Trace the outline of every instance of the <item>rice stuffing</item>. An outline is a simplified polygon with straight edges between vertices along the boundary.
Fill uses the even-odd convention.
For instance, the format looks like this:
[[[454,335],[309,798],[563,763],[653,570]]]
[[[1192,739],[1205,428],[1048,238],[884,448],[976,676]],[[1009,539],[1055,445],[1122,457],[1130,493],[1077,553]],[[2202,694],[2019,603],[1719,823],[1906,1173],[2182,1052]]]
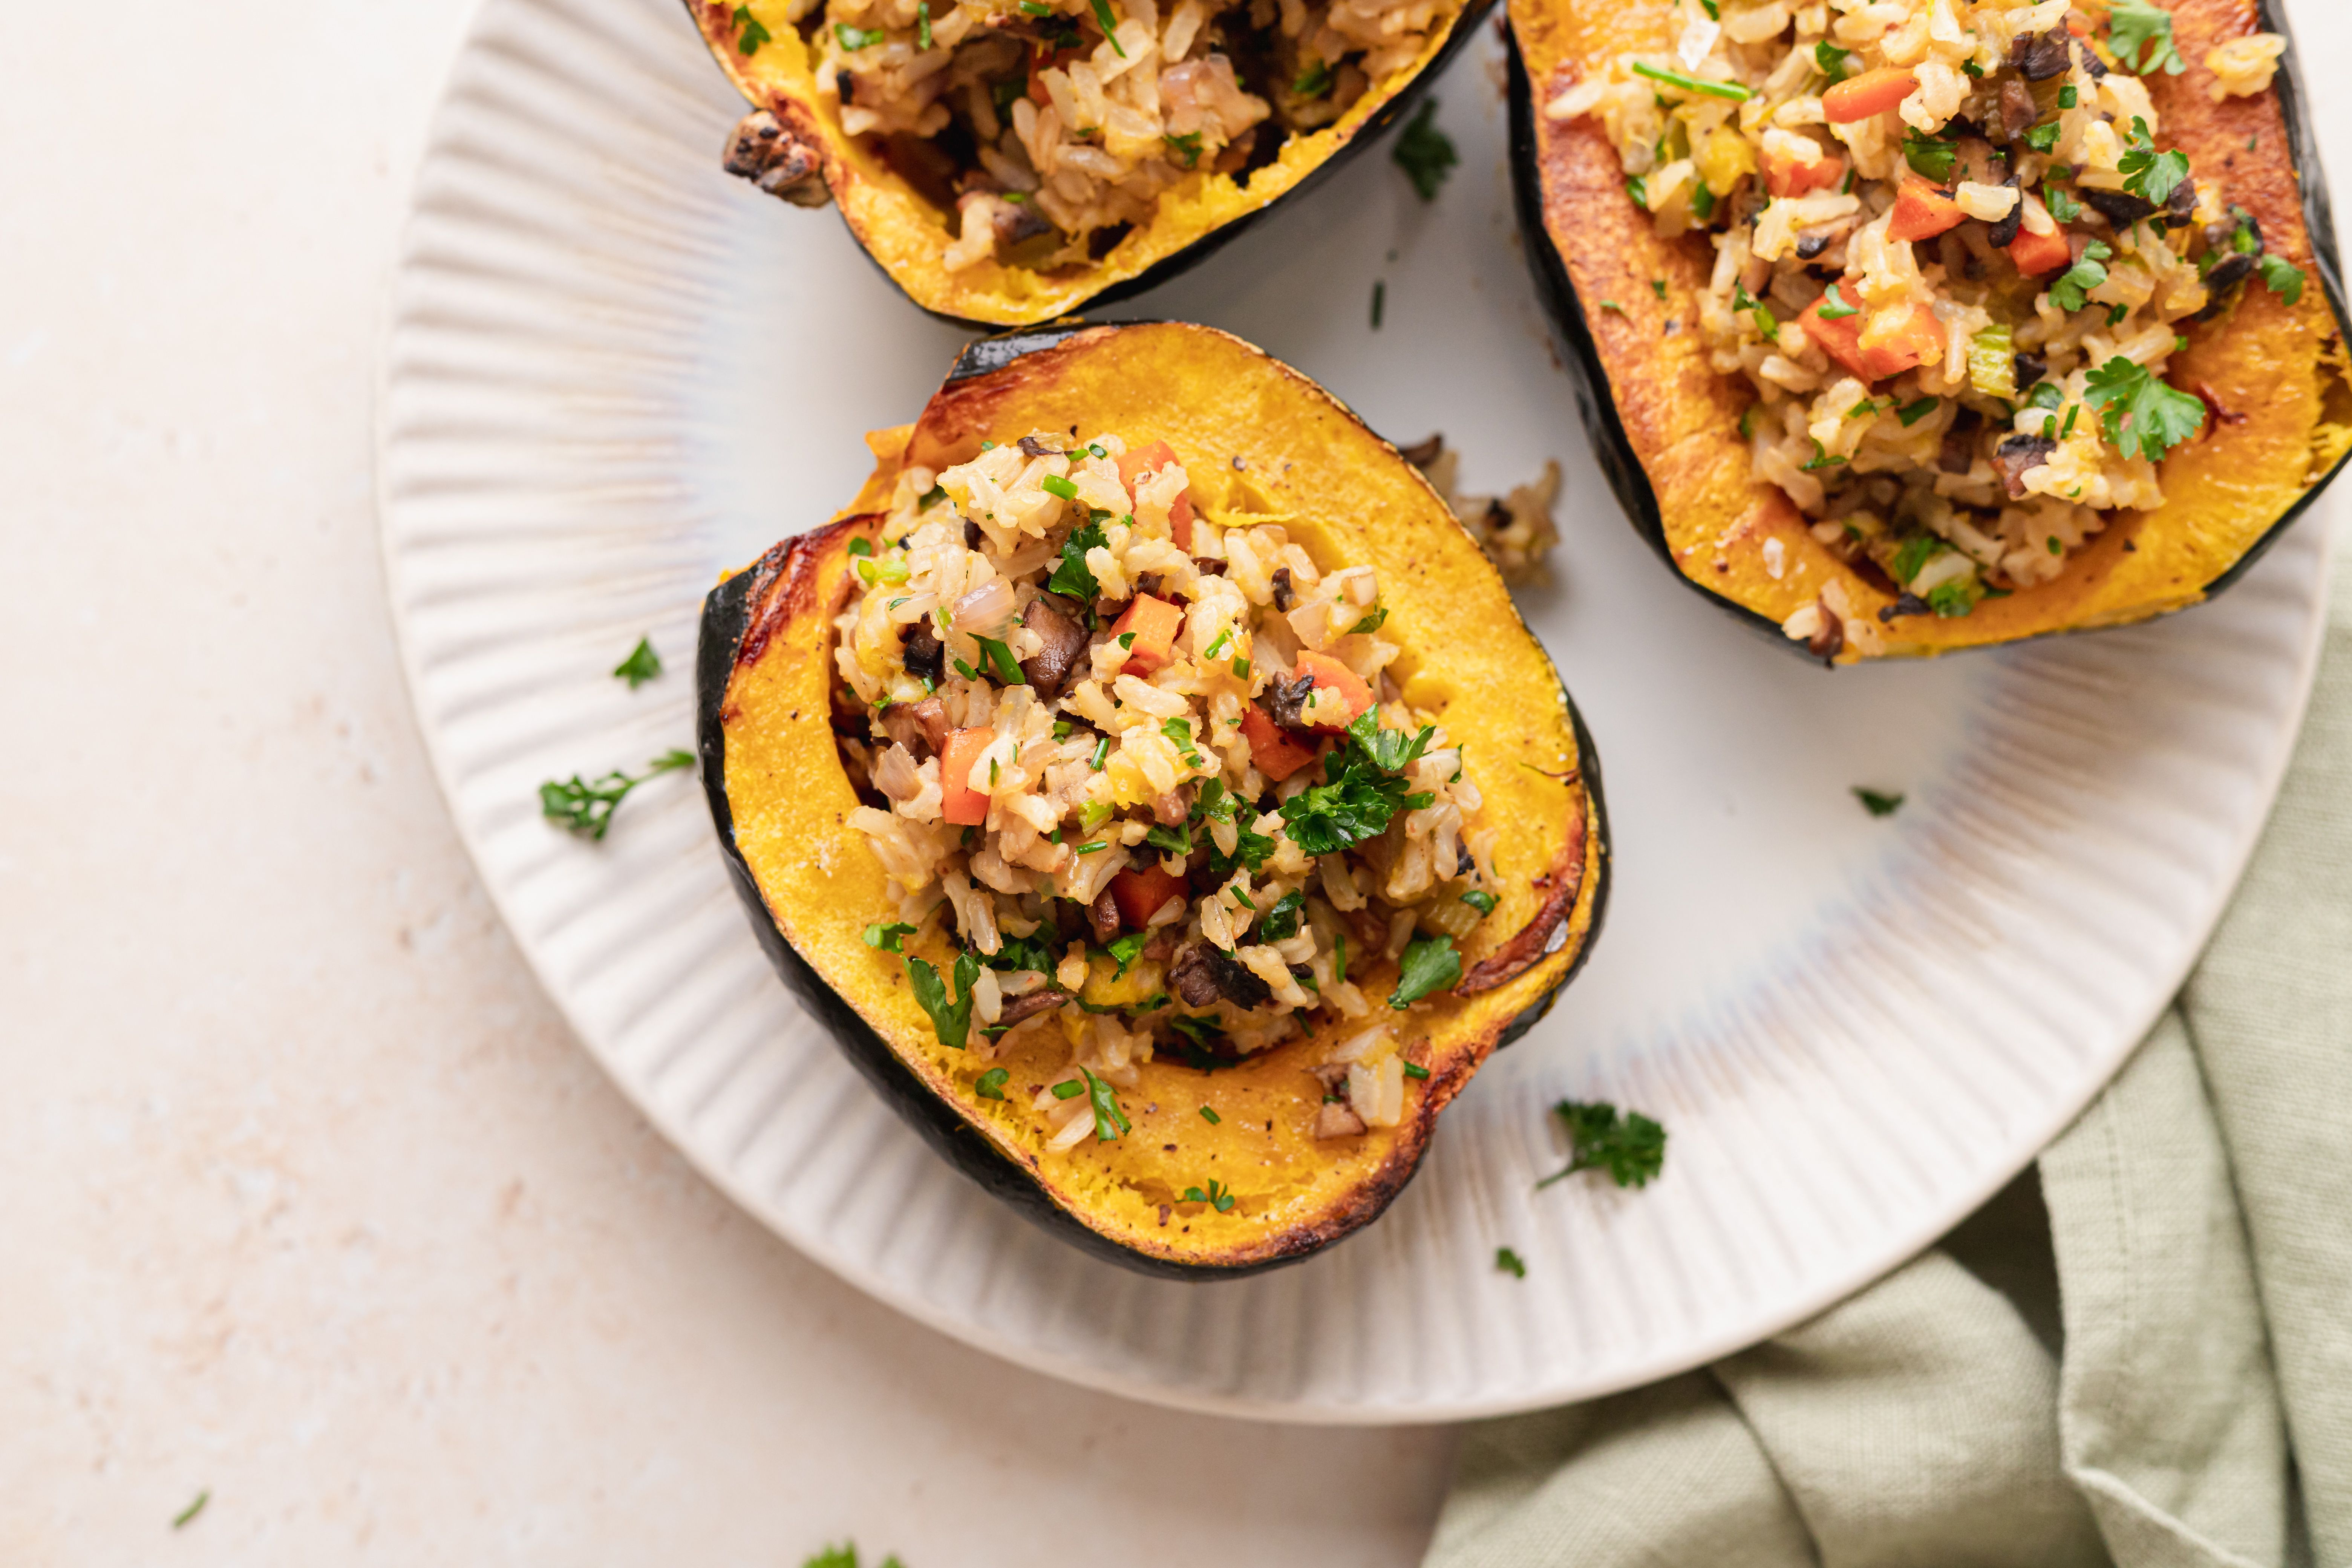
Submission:
[[[851,816],[891,879],[897,907],[873,912],[867,942],[898,952],[942,1042],[992,1058],[1014,1032],[1066,1045],[1066,1067],[1033,1095],[1048,1148],[1066,1150],[1122,1131],[1118,1096],[1158,1057],[1213,1068],[1329,1026],[1318,1137],[1400,1124],[1414,1074],[1399,1037],[1405,1015],[1461,978],[1458,942],[1496,905],[1495,843],[1471,764],[1434,717],[1406,705],[1388,672],[1401,648],[1373,567],[1318,558],[1276,521],[1195,514],[1186,470],[1167,443],[1116,433],[1035,432],[941,471],[907,468],[873,540],[853,543],[856,581],[834,628],[841,709],[860,714],[841,749],[864,802]],[[933,922],[958,956],[945,973],[903,946]],[[1371,973],[1398,977],[1386,995],[1362,987]]]
[[[1555,121],[1591,117],[1617,150],[1629,194],[1665,238],[1702,231],[1716,251],[1697,319],[1717,371],[1746,377],[1757,398],[1740,425],[1756,477],[1779,486],[1841,558],[1875,564],[1901,592],[1879,617],[1968,616],[1983,601],[2050,582],[2117,513],[2162,504],[2158,462],[2226,412],[2164,380],[2189,322],[2209,319],[2250,283],[2298,300],[2303,271],[2266,251],[2259,223],[2229,198],[2224,176],[2168,146],[2141,73],[2182,71],[2168,13],[2141,0],[2121,0],[2095,16],[2063,0],[2015,5],[1968,0],[1680,0],[1669,50],[1625,55],[1559,93],[1545,110]],[[2277,35],[2252,34],[2210,53],[2215,97],[2267,91],[2284,47]],[[1782,629],[1793,638],[1873,646],[1882,634],[1841,602],[1804,607]]]
[[[1239,5],[1124,0],[793,0],[789,19],[806,37],[820,92],[836,104],[842,126],[950,217],[945,267],[960,272],[988,259],[1045,272],[1097,259],[1154,215],[1161,194],[1204,172],[1241,176],[1276,159],[1286,137],[1333,124],[1383,78],[1412,67],[1461,12],[1461,0],[1252,0]]]

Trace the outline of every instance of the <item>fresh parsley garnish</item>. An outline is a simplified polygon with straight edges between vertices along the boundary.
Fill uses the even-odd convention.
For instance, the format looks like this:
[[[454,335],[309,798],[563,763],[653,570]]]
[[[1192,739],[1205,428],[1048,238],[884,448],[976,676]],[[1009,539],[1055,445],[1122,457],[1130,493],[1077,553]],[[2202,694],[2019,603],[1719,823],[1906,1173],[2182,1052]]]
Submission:
[[[616,770],[590,782],[576,774],[568,781],[550,781],[539,786],[543,816],[577,835],[600,841],[605,837],[614,812],[632,790],[662,773],[693,767],[694,754],[682,750],[673,750],[649,762],[645,773],[634,776]]]
[[[1461,895],[1461,901],[1474,908],[1483,916],[1491,914],[1499,902],[1496,895],[1483,889],[1473,889]]]
[[[1344,750],[1325,757],[1326,784],[1305,789],[1278,807],[1294,842],[1309,857],[1331,854],[1381,835],[1398,810],[1422,809],[1434,799],[1430,793],[1411,793],[1405,781],[1395,775],[1419,757],[1433,733],[1433,727],[1424,725],[1415,736],[1380,729],[1373,711],[1369,710],[1348,727]]]
[[[2084,404],[2102,412],[2102,428],[2109,443],[2126,457],[2137,455],[2157,461],[2170,448],[2194,437],[2203,426],[2206,413],[2203,402],[2194,395],[2175,390],[2144,366],[2118,355],[2087,374]]]
[[[1066,1100],[1086,1092],[1085,1085],[1078,1079],[1073,1079],[1061,1081],[1051,1086],[1051,1091],[1056,1099]]]
[[[1231,857],[1213,848],[1210,866],[1213,874],[1222,879],[1229,877],[1236,867],[1244,868],[1255,874],[1275,852],[1276,841],[1273,837],[1256,833],[1245,827],[1238,827],[1235,852]],[[1294,827],[1292,837],[1297,841],[1297,831]]]
[[[2172,16],[2147,0],[2115,0],[2109,14],[2111,47],[2127,70],[2144,77],[2160,67],[2168,75],[2179,76],[2187,68],[2174,43]]]
[[[1292,84],[1293,96],[1304,99],[1319,98],[1330,90],[1334,79],[1330,66],[1318,58],[1299,74]]]
[[[2160,153],[2155,153],[2152,135],[2144,118],[2135,115],[2124,154],[2118,159],[2117,170],[2125,175],[2125,189],[2161,208],[2189,174],[2190,164],[2187,154],[2177,150]]]
[[[1108,547],[1107,534],[1098,523],[1090,521],[1073,531],[1061,548],[1061,558],[1046,585],[1050,592],[1090,602],[1098,593],[1098,584],[1085,559],[1088,549]]]
[[[1180,1201],[1208,1204],[1220,1213],[1229,1212],[1235,1205],[1236,1200],[1229,1189],[1223,1188],[1218,1181],[1213,1179],[1208,1184],[1206,1193],[1199,1186],[1187,1187]],[[1204,1107],[1203,1114],[1209,1114]]]
[[[933,966],[920,958],[907,957],[906,965],[915,999],[933,1021],[937,1039],[951,1048],[963,1049],[968,1037],[973,1002],[972,988],[981,968],[971,951],[961,952],[951,972],[954,994],[950,1000],[948,987]]]
[[[614,678],[625,680],[633,691],[648,681],[658,678],[663,672],[662,662],[647,637],[641,637],[640,641],[625,659],[612,671]]]
[[[1196,768],[1202,766],[1202,758],[1193,742],[1190,720],[1173,717],[1164,721],[1161,727],[1161,733],[1175,745],[1180,754],[1188,765]]]
[[[2073,222],[2081,216],[2082,206],[2063,189],[2054,180],[2045,181],[2042,193],[2043,201],[2053,218],[2062,224]]]
[[[1514,1250],[1507,1247],[1496,1248],[1496,1266],[1498,1271],[1505,1272],[1523,1280],[1526,1276],[1526,1267],[1523,1261]]]
[[[1366,634],[1377,630],[1384,624],[1389,613],[1387,606],[1380,606],[1358,621],[1349,630],[1349,635]]]
[[[1131,1124],[1122,1110],[1111,1087],[1087,1068],[1081,1067],[1080,1070],[1085,1079],[1095,1120],[1097,1139],[1101,1142],[1114,1141],[1122,1133],[1131,1131]]]
[[[1004,1100],[1003,1088],[1010,1076],[1008,1069],[999,1067],[991,1068],[981,1075],[975,1085],[975,1094],[980,1099]]]
[[[1257,923],[1257,933],[1264,942],[1274,942],[1286,940],[1297,934],[1305,901],[1303,892],[1297,889],[1281,895],[1260,917]]]
[[[1851,51],[1841,48],[1824,40],[1815,46],[1814,55],[1817,66],[1832,85],[1845,79],[1850,73]]]
[[[1393,162],[1404,171],[1422,200],[1432,202],[1459,157],[1454,142],[1434,125],[1436,105],[1433,100],[1424,100],[1417,112],[1401,133],[1392,153]]]
[[[861,29],[851,27],[846,23],[835,22],[835,31],[842,47],[846,51],[855,52],[885,41],[887,33],[883,29]]]
[[[1824,292],[1819,314],[1822,320],[1836,320],[1851,317],[1859,313],[1858,308],[1847,303],[1840,293],[1838,284],[1832,282]]]
[[[1898,811],[1905,803],[1906,796],[1901,793],[1888,794],[1864,786],[1853,786],[1852,792],[1872,817],[1885,817]]]
[[[1149,941],[1150,933],[1140,931],[1125,934],[1110,942],[1104,951],[1118,964],[1114,979],[1122,978]]]
[[[862,934],[866,945],[893,953],[903,953],[903,937],[917,931],[916,926],[903,922],[874,922],[865,927]]]
[[[1388,1001],[1391,1009],[1402,1010],[1434,991],[1449,988],[1460,981],[1462,972],[1460,957],[1454,950],[1452,936],[1442,935],[1411,942],[1402,956],[1399,983]]]
[[[2049,288],[2048,293],[2053,302],[2063,311],[2072,312],[2085,308],[2088,292],[2105,283],[2108,274],[2104,262],[2112,258],[2113,249],[2102,241],[2093,241],[2085,247],[2081,258]]]
[[[1940,184],[1949,179],[1957,164],[1958,143],[1925,135],[1913,129],[1906,131],[1903,150],[1906,162],[1916,173]]]
[[[1174,825],[1155,825],[1146,833],[1145,843],[1170,855],[1188,857],[1194,846],[1190,821]]]
[[[1181,134],[1166,134],[1163,139],[1172,152],[1181,156],[1182,167],[1188,170],[1196,167],[1202,150],[1202,132],[1197,131]]]
[[[2052,150],[2062,130],[2061,123],[2055,120],[2030,127],[2022,134],[2022,140],[2034,151],[2046,153]]]
[[[2263,255],[2257,262],[2260,274],[2266,286],[2290,307],[2297,305],[2304,290],[2306,277],[2302,269],[2274,255]]]
[[[753,15],[749,5],[736,6],[732,19],[739,30],[737,44],[740,57],[749,58],[772,40],[772,34]]]
[[[1609,1102],[1581,1102],[1563,1100],[1552,1108],[1570,1138],[1570,1163],[1566,1168],[1536,1184],[1539,1189],[1584,1170],[1603,1170],[1619,1187],[1642,1188],[1662,1173],[1667,1134],[1660,1123],[1635,1111],[1622,1113]]]

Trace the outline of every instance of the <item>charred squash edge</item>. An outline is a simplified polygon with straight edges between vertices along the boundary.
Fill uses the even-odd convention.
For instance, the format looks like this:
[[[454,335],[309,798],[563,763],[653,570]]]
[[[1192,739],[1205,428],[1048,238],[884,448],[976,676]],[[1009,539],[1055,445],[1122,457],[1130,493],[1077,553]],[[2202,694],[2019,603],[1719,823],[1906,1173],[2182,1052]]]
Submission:
[[[1454,1059],[1426,1082],[1412,1120],[1379,1169],[1318,1222],[1282,1232],[1258,1254],[1234,1263],[1167,1258],[1137,1250],[1092,1227],[1057,1200],[1038,1173],[998,1147],[948,1099],[931,1089],[847,1000],[784,938],[736,840],[726,770],[725,699],[738,663],[757,659],[791,612],[814,613],[818,563],[826,550],[868,519],[856,515],[781,542],[751,565],[725,578],[705,599],[697,653],[697,725],[701,779],[731,884],[743,903],[762,949],[784,983],[825,1027],[855,1067],[937,1154],[1040,1228],[1091,1256],[1152,1277],[1196,1281],[1236,1278],[1294,1263],[1359,1230],[1383,1212],[1417,1173],[1441,1113],[1492,1052],[1517,1040],[1545,1016],[1590,957],[1605,917],[1612,861],[1598,751],[1565,685],[1557,690],[1579,752],[1576,778],[1585,806],[1573,879],[1553,867],[1547,900],[1528,928],[1464,979],[1463,994],[1490,989],[1547,955],[1557,932],[1580,945],[1557,982],[1499,1027],[1493,1044]],[[980,341],[965,349],[941,389],[974,380],[1090,330],[1086,322],[1066,322]]]
[[[1511,181],[1515,205],[1539,297],[1552,323],[1597,461],[1636,531],[1685,584],[1780,647],[1810,659],[1805,644],[1786,637],[1774,618],[1716,589],[1684,568],[1668,539],[1658,493],[1625,428],[1611,376],[1567,263],[1548,228],[1536,94],[1517,34],[1505,23]],[[2257,25],[2290,38],[2274,85],[2291,176],[2301,189],[2300,209],[2315,289],[2326,304],[2339,345],[2352,344],[2352,311],[2347,311],[2329,197],[2291,32],[2274,0],[2255,0]],[[2339,456],[2234,561],[2182,602],[2120,620],[2053,625],[2009,637],[1931,647],[1928,655],[1985,647],[2155,618],[2210,598],[2237,582],[2307,509],[2352,458],[2351,450]],[[1685,292],[1670,281],[1670,303]],[[1851,647],[1841,661],[1853,661]]]

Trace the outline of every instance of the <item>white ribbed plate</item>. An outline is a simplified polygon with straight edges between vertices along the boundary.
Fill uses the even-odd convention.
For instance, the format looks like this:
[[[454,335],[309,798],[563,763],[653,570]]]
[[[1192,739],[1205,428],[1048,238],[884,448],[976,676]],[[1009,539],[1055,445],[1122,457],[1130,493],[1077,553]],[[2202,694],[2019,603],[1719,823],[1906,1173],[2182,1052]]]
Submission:
[[[2268,808],[2306,696],[2322,624],[2323,529],[2301,527],[2227,597],[2164,624],[1922,666],[1827,673],[1765,646],[1678,585],[1631,533],[1586,456],[1566,382],[1551,363],[1510,228],[1491,57],[1465,62],[1441,88],[1464,165],[1427,207],[1379,152],[1133,312],[1206,321],[1236,331],[1317,375],[1394,437],[1442,428],[1465,449],[1472,489],[1507,486],[1555,455],[1566,467],[1561,586],[1526,605],[1598,735],[1614,831],[1616,888],[1596,957],[1557,1010],[1451,1109],[1421,1179],[1365,1234],[1294,1269],[1214,1287],[1147,1281],[1049,1241],[940,1163],[860,1080],[770,973],[726,879],[692,781],[667,776],[629,799],[604,846],[577,843],[539,819],[536,785],[691,745],[691,651],[698,597],[720,573],[849,498],[868,465],[860,432],[913,417],[961,340],[913,310],[859,255],[834,213],[791,210],[719,173],[720,142],[740,109],[674,0],[488,0],[436,121],[399,280],[382,405],[381,500],[390,588],[420,719],[460,828],[514,936],[592,1052],[700,1169],[782,1236],[877,1297],[980,1347],[1070,1379],[1176,1405],[1318,1421],[1418,1421],[1532,1407],[1639,1383],[1729,1351],[1815,1310],[1922,1247],[2011,1174],[2097,1090],[2178,985],[2220,910]],[[1545,1107],[1562,1095],[1620,1100],[1661,1117],[1673,1139],[1665,1178],[1643,1193],[1534,1182],[1560,1160]],[[605,673],[648,631],[671,673],[634,695]],[[1855,784],[1908,792],[1897,817],[1872,820],[1848,793]],[[1523,1281],[1495,1270],[1500,1245],[1526,1258]],[[1384,328],[1367,321],[1373,281],[1387,282]]]

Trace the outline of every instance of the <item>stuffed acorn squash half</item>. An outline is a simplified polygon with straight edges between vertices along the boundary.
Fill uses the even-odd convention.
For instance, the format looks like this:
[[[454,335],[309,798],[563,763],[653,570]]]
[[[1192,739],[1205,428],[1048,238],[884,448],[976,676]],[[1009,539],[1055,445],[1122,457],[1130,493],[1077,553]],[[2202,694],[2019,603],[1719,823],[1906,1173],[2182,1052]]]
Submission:
[[[736,882],[774,963],[868,1077],[953,1163],[1065,1237],[1135,1268],[1198,1279],[1297,1259],[1372,1220],[1412,1176],[1443,1109],[1496,1047],[1532,1023],[1582,961],[1601,912],[1608,860],[1596,762],[1573,705],[1490,564],[1420,473],[1315,384],[1232,337],[1195,325],[1067,326],[973,344],[916,423],[868,437],[878,463],[855,503],[827,527],[786,541],[709,595],[699,636],[699,746],[709,802]]]
[[[995,326],[1044,322],[1154,287],[1207,256],[1262,213],[1374,139],[1470,36],[1489,0],[688,0],[713,53],[753,108],[730,139],[727,169],[799,205],[835,204],[866,254],[921,308],[953,321]]]
[[[2252,0],[1511,0],[1514,182],[1538,276],[1583,384],[1580,401],[1606,469],[1635,524],[1687,582],[1816,657],[1913,655],[2139,620],[2192,605],[2226,586],[2307,505],[2352,447],[2340,289],[2326,198],[2284,33]]]

